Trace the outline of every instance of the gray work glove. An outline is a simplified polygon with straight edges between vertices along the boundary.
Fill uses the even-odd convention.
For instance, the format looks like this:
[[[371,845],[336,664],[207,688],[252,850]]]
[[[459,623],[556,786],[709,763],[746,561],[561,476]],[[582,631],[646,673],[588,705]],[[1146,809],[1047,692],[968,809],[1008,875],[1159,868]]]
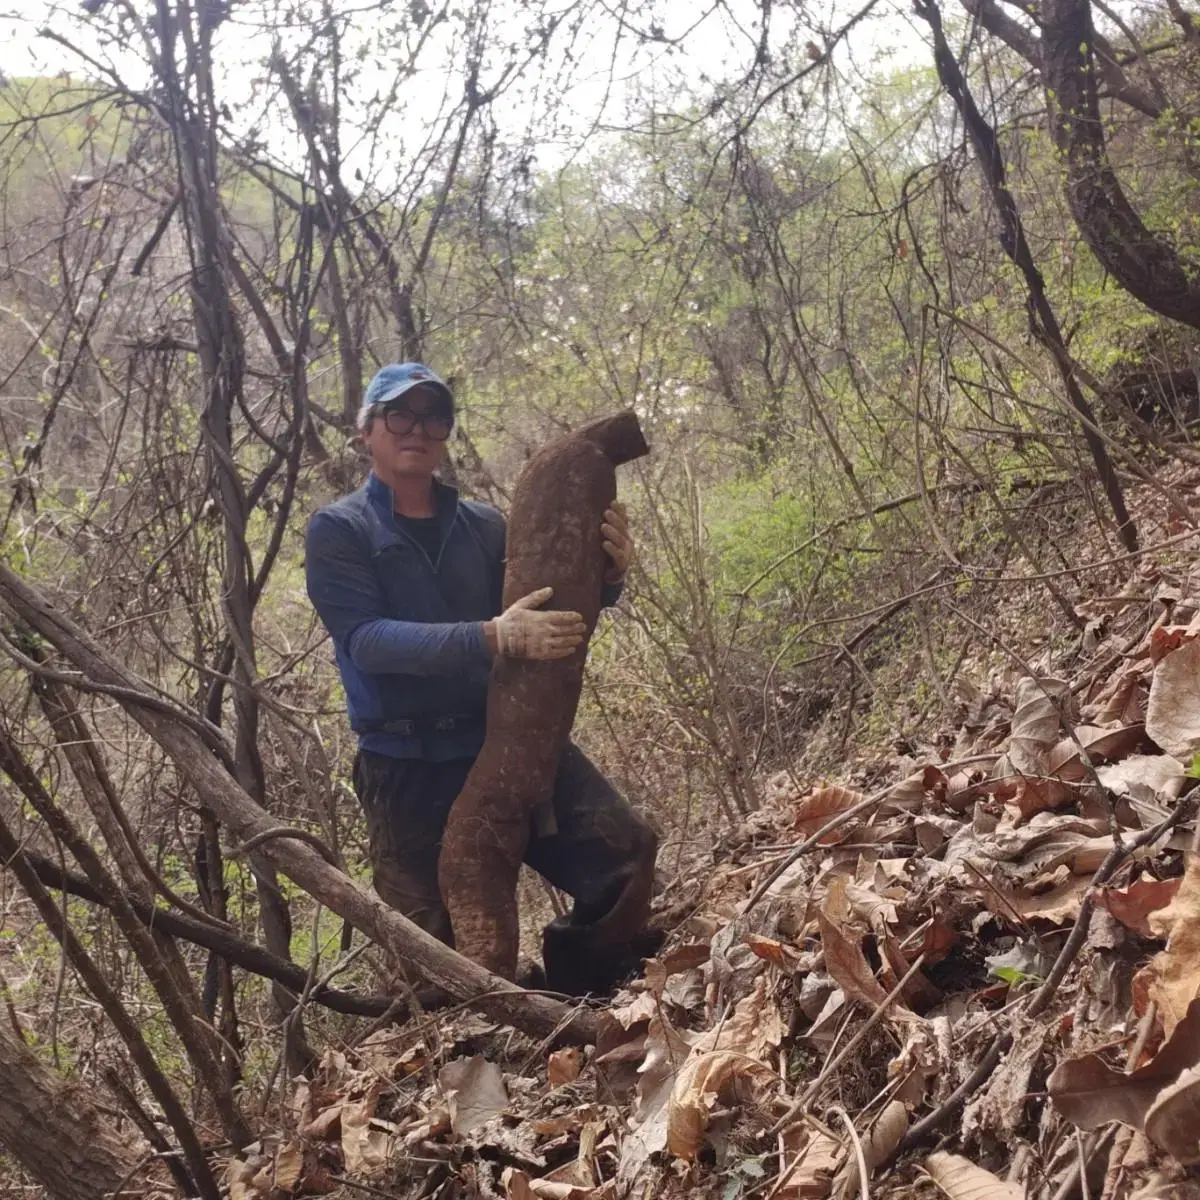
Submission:
[[[503,614],[493,621],[499,656],[544,661],[560,659],[570,656],[584,640],[588,629],[579,612],[538,611],[553,596],[553,589],[546,586],[513,603]]]

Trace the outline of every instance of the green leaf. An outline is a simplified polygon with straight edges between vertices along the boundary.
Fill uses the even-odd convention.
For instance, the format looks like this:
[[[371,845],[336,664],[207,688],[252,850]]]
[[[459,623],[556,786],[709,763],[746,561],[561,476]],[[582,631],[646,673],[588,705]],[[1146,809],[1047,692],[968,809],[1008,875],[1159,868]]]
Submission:
[[[1013,985],[1018,984],[1033,977],[1017,968],[1000,966],[992,968],[992,973],[1003,981]]]

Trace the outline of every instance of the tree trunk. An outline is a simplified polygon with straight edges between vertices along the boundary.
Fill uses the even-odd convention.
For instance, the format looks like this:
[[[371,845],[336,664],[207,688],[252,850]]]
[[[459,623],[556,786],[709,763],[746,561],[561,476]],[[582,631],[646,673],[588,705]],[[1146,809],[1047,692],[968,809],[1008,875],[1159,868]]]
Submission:
[[[1099,262],[1128,291],[1151,310],[1200,330],[1200,272],[1186,262],[1168,240],[1149,230],[1127,198],[1109,162],[1100,114],[1094,30],[1088,0],[1047,0],[1042,6],[1042,76],[1053,117],[1054,139],[1065,160],[1068,202],[1074,219]]]
[[[0,1143],[53,1200],[97,1200],[109,1197],[129,1179],[142,1155],[138,1140],[116,1134],[91,1104],[82,1085],[68,1083],[38,1059],[5,1022],[0,1019]]]
[[[180,173],[181,212],[191,255],[190,295],[198,356],[207,397],[200,425],[224,522],[225,554],[222,576],[223,617],[233,650],[233,701],[238,783],[260,804],[266,803],[265,773],[258,745],[259,708],[253,609],[262,590],[255,587],[247,530],[253,503],[243,481],[235,450],[234,414],[244,407],[245,339],[233,299],[231,280],[236,277],[233,241],[219,203],[219,156],[214,125],[196,116],[217,111],[211,91],[211,29],[201,21],[193,34],[185,17],[179,22],[166,0],[158,0],[159,30],[163,51],[159,73],[168,102],[165,107]],[[289,959],[292,930],[290,911],[268,859],[251,855],[250,864],[255,882],[265,943],[275,956]],[[272,997],[285,1030],[287,1063],[290,1074],[307,1072],[314,1062],[299,1014],[292,1016],[296,1001],[280,986],[272,985]],[[188,76],[180,76],[176,62],[176,43],[180,36],[188,47],[196,103],[187,95]],[[213,685],[219,695],[225,683],[222,679]]]
[[[1005,252],[1022,273],[1028,289],[1028,307],[1032,330],[1053,356],[1070,405],[1074,409],[1117,523],[1118,535],[1128,551],[1138,550],[1137,529],[1127,509],[1118,477],[1096,423],[1094,414],[1077,381],[1075,367],[1027,240],[1016,202],[1007,185],[1005,161],[995,132],[980,113],[966,79],[945,38],[937,0],[914,0],[914,11],[929,24],[933,35],[935,64],[941,84],[958,109],[986,183],[1001,219],[1000,242]]]
[[[508,979],[515,975],[519,935],[516,885],[535,809],[550,799],[559,759],[569,737],[581,691],[587,640],[569,658],[547,662],[497,658],[489,686],[486,741],[448,817],[439,862],[439,880],[459,952]],[[599,616],[605,561],[599,530],[604,513],[616,496],[615,467],[648,452],[635,414],[631,411],[596,423],[546,446],[529,461],[517,485],[509,521],[504,593],[505,607],[542,587],[553,587],[552,608],[580,612],[591,633]]]

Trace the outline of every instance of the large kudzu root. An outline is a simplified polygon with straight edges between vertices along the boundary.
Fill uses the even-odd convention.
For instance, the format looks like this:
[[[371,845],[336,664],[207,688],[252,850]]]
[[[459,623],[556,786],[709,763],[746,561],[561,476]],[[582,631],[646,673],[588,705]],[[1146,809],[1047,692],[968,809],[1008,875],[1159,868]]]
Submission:
[[[510,980],[515,974],[519,936],[516,886],[535,808],[550,800],[559,759],[568,741],[580,694],[587,641],[569,658],[547,663],[497,658],[490,680],[485,744],[451,810],[444,833],[439,862],[439,884],[451,919],[457,950]],[[601,547],[600,524],[616,495],[615,467],[649,452],[635,413],[626,412],[588,426],[543,448],[528,462],[518,482],[509,518],[504,607],[546,585],[555,590],[549,608],[581,612],[591,635],[599,615],[606,558]]]

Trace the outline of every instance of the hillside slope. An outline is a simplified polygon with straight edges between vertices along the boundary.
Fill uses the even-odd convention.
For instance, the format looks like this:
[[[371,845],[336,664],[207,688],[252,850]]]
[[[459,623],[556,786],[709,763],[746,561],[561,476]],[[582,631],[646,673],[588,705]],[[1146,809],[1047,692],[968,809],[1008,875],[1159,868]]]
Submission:
[[[793,1199],[941,1190],[954,1199],[1035,1194],[1067,1200],[1085,1179],[1088,1196],[1193,1194],[1187,1165],[1200,1160],[1200,861],[1187,857],[1194,840],[1200,720],[1200,569],[1194,565],[1200,473],[1173,468],[1132,493],[1148,545],[1138,556],[1116,555],[1078,529],[1078,564],[1056,573],[1080,598],[1071,622],[1035,575],[1013,562],[974,611],[980,637],[959,670],[963,718],[897,755],[883,744],[850,746],[841,776],[815,777],[804,763],[766,781],[767,804],[664,888],[660,909],[674,923],[663,951],[603,1008],[599,1043],[585,1050],[540,1045],[473,1015],[451,1010],[388,1029],[367,1028],[325,1057],[316,1080],[292,1084],[276,1138],[228,1164],[232,1198],[317,1193],[597,1200],[631,1194]],[[836,735],[826,727],[810,754],[824,756]]]

